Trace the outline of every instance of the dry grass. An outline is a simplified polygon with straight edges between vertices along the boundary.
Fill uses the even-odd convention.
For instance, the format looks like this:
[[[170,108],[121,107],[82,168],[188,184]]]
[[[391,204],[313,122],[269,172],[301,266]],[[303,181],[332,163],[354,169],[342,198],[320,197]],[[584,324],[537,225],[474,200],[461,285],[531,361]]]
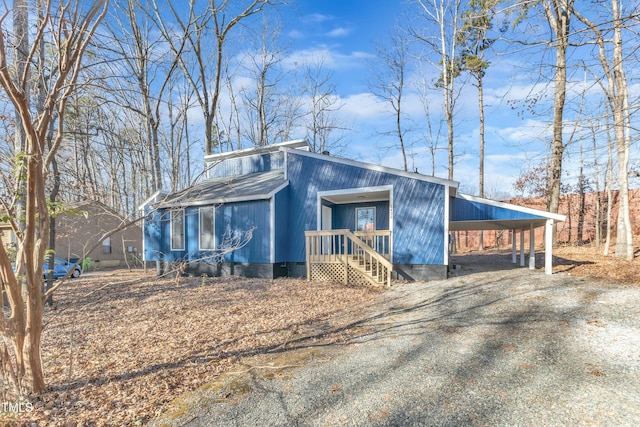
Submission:
[[[69,281],[56,296],[55,309],[46,309],[46,326],[43,347],[46,380],[50,387],[45,394],[30,399],[36,410],[23,415],[19,422],[32,422],[39,426],[62,425],[141,425],[161,412],[172,399],[211,381],[223,373],[235,368],[245,359],[258,354],[277,353],[290,348],[311,346],[319,342],[334,342],[343,339],[340,320],[347,322],[344,311],[373,299],[380,290],[347,287],[329,283],[313,283],[302,280],[246,280],[235,278],[182,278],[178,283],[173,279],[162,279],[139,272],[116,271]],[[0,412],[0,422],[10,423],[9,414]]]

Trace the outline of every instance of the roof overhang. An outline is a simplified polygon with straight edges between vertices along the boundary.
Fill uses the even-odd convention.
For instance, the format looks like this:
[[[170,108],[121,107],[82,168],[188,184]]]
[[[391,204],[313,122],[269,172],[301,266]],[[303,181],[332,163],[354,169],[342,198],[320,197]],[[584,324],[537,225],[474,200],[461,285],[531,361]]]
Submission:
[[[506,210],[514,213],[515,218],[490,218],[478,220],[474,219],[450,221],[449,225],[449,229],[453,231],[480,230],[527,229],[531,227],[535,228],[545,226],[548,220],[552,220],[562,222],[566,220],[566,216],[545,211],[492,200],[459,193],[454,197],[475,203],[481,206],[493,207]],[[518,213],[522,214],[523,218],[517,218]]]
[[[387,186],[367,187],[360,187],[347,189],[323,191],[318,191],[318,196],[322,199],[334,204],[371,203],[369,202],[389,201],[391,196],[391,192],[394,186],[388,185]]]

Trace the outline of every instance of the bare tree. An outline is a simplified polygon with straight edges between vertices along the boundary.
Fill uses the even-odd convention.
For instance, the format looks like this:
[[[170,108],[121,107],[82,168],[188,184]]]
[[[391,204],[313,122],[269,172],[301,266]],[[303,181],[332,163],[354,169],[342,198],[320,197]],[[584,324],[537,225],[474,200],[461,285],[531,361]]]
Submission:
[[[435,129],[433,115],[430,108],[430,88],[427,77],[421,72],[420,84],[418,86],[418,91],[423,109],[426,126],[424,137],[425,144],[430,154],[431,166],[431,176],[435,176],[436,162],[436,155],[438,151],[446,148],[440,146],[440,140],[443,127],[445,123],[442,119],[437,122],[437,129]]]
[[[409,59],[407,50],[408,46],[408,42],[405,36],[400,29],[396,29],[391,36],[391,46],[387,47],[381,46],[377,48],[378,57],[381,61],[381,68],[377,70],[374,78],[374,82],[371,84],[372,90],[376,96],[388,102],[393,111],[395,120],[395,127],[392,132],[397,138],[397,145],[400,149],[403,160],[403,169],[408,172],[407,149],[405,138],[406,131],[403,125],[403,97],[405,90]]]
[[[304,73],[303,92],[306,103],[306,113],[302,118],[302,125],[306,130],[306,135],[311,151],[320,153],[329,151],[338,154],[345,146],[342,144],[343,132],[346,128],[346,124],[341,121],[337,114],[344,105],[336,93],[336,88],[332,81],[332,75],[325,70],[324,59],[319,58],[304,65]]]
[[[484,198],[484,162],[485,140],[485,124],[484,91],[483,81],[486,71],[490,64],[485,58],[486,52],[494,43],[496,39],[489,37],[488,33],[492,30],[495,10],[498,0],[472,0],[469,4],[469,9],[464,12],[464,24],[459,35],[461,46],[462,68],[474,78],[478,94],[479,128],[479,196]]]
[[[453,180],[454,174],[454,114],[456,102],[459,92],[455,85],[456,79],[460,74],[460,63],[458,39],[462,24],[462,0],[416,0],[425,17],[425,23],[434,25],[437,29],[433,32],[431,28],[412,30],[413,35],[419,40],[425,43],[431,51],[438,57],[438,61],[432,61],[439,69],[439,77],[436,86],[442,90],[444,112],[447,125],[448,173],[448,179]]]
[[[24,153],[18,157],[24,164],[25,195],[25,225],[22,229],[15,221],[10,222],[18,239],[15,273],[5,247],[0,244],[0,274],[11,310],[11,315],[2,314],[2,328],[5,341],[1,349],[3,374],[6,380],[13,378],[18,392],[27,390],[38,393],[44,390],[45,382],[42,368],[41,349],[43,298],[41,286],[43,274],[44,254],[48,244],[49,232],[49,216],[45,185],[51,163],[63,139],[64,123],[66,101],[76,88],[76,82],[82,67],[83,55],[99,23],[105,17],[108,2],[99,0],[85,5],[72,2],[42,1],[42,17],[34,27],[34,42],[29,48],[26,58],[27,68],[47,73],[46,80],[36,77],[41,84],[47,84],[46,97],[40,110],[34,111],[29,106],[30,93],[27,89],[30,73],[26,72],[19,75],[12,73],[8,60],[11,56],[6,45],[7,35],[6,23],[11,11],[7,10],[0,18],[0,86],[21,119],[21,126],[25,133]],[[42,38],[47,45],[47,64],[38,64],[38,45]],[[49,145],[48,134],[54,115],[58,119],[53,139]],[[13,215],[15,205],[4,200],[4,208]],[[22,274],[26,285],[26,301],[22,295],[20,283]],[[11,353],[5,348],[8,341],[12,347]],[[9,360],[9,354],[13,354],[13,361]]]
[[[565,146],[563,139],[563,120],[566,97],[567,69],[566,57],[569,44],[570,20],[572,13],[574,0],[542,0],[542,6],[553,36],[553,45],[556,55],[554,82],[554,99],[553,132],[551,147],[551,165],[549,199],[549,212],[557,213],[559,208],[561,189],[562,163]],[[554,244],[557,234],[554,229]]]
[[[113,65],[112,72],[120,89],[117,93],[113,93],[122,107],[130,110],[141,118],[146,136],[140,141],[146,149],[146,161],[151,185],[147,197],[162,187],[162,177],[159,129],[163,114],[161,110],[168,85],[178,67],[180,55],[184,52],[187,39],[183,37],[174,44],[171,54],[167,54],[161,37],[156,36],[156,24],[153,20],[153,15],[149,16],[146,6],[141,4],[139,0],[127,0],[126,3],[115,3],[114,17],[108,26],[111,32],[111,43],[103,47],[107,50],[110,45],[117,59]],[[130,88],[128,84],[116,76],[133,76],[134,88]],[[193,22],[187,22],[184,29],[185,33],[192,31]]]
[[[465,21],[460,36],[462,46],[462,67],[473,77],[478,94],[479,124],[479,196],[484,198],[484,184],[485,134],[484,81],[485,73],[490,64],[485,58],[485,52],[495,43],[495,38],[489,38],[488,33],[493,27],[493,18],[498,0],[472,0],[469,4],[469,8],[464,14]],[[483,250],[483,231],[479,230],[478,250]]]
[[[214,132],[223,76],[223,68],[228,37],[232,30],[247,18],[261,12],[272,1],[268,0],[255,0],[236,2],[210,0],[205,10],[197,11],[195,2],[189,2],[187,18],[181,16],[174,2],[169,1],[167,6],[175,19],[180,34],[176,34],[176,28],[168,25],[158,4],[154,2],[154,11],[158,25],[164,38],[178,59],[184,76],[193,87],[195,97],[203,115],[205,138],[205,154],[211,154],[214,150]],[[186,41],[185,52],[181,53],[182,40]]]
[[[629,109],[629,99],[623,53],[622,32],[624,21],[621,15],[619,0],[611,0],[611,16],[610,21],[613,26],[613,39],[607,42],[599,27],[588,18],[579,12],[574,11],[577,18],[588,27],[595,37],[598,49],[598,56],[603,72],[602,80],[606,80],[606,86],[602,84],[613,118],[613,124],[614,138],[617,151],[618,179],[620,198],[615,255],[630,260],[634,259],[633,236],[630,218],[628,174],[629,170],[629,150],[631,134],[631,127]],[[609,42],[611,47],[606,47]]]
[[[286,79],[288,72],[282,69],[281,64],[285,56],[285,50],[279,46],[280,24],[269,15],[264,15],[261,36],[249,37],[258,43],[248,43],[251,47],[244,57],[244,67],[252,81],[252,85],[247,85],[241,89],[242,106],[246,120],[244,124],[244,136],[254,146],[264,146],[269,145],[277,141],[286,140],[291,127],[289,123],[297,117],[295,110],[288,111],[287,104],[297,99],[283,91],[283,83]]]

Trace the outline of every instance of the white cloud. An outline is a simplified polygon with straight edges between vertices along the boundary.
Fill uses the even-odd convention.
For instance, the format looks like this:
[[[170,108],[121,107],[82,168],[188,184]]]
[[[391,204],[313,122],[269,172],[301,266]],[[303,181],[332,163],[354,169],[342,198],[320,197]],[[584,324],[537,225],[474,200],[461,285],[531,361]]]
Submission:
[[[309,14],[304,16],[301,18],[301,22],[306,23],[320,23],[330,21],[334,19],[335,18],[331,15],[322,14],[318,13],[312,13],[314,14]]]
[[[344,105],[340,112],[345,115],[353,118],[357,120],[375,120],[377,121],[389,117],[390,112],[386,103],[379,101],[372,93],[361,93],[359,94],[354,94],[342,99]]]
[[[323,45],[314,48],[298,50],[289,55],[283,62],[283,66],[288,69],[295,69],[306,63],[322,63],[328,70],[338,70],[342,71],[364,66],[367,59],[373,56],[362,51],[356,51],[346,54],[339,52],[331,47]]]
[[[499,128],[491,128],[490,131],[506,143],[514,145],[522,145],[529,144],[532,142],[543,142],[549,138],[551,130],[548,122],[530,119],[523,121],[521,126],[511,126]]]
[[[347,37],[351,32],[351,30],[343,27],[338,27],[326,33],[326,36],[334,38],[345,37]]]
[[[289,38],[294,39],[301,39],[305,36],[304,35],[301,31],[297,30],[292,30],[288,32],[288,34]]]

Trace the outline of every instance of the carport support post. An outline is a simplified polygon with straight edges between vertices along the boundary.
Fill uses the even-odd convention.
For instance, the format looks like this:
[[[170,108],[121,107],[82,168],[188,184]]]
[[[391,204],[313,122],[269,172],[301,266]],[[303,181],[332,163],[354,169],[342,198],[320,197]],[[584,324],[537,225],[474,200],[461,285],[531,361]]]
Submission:
[[[529,269],[531,270],[535,270],[535,238],[534,227],[532,223],[530,226],[530,233],[529,231],[530,237],[529,259]]]
[[[525,255],[524,242],[525,244],[524,237],[524,229],[523,227],[520,231],[520,266],[523,267],[525,266]]]
[[[552,259],[553,237],[553,219],[547,219],[545,227],[545,274],[552,274]]]
[[[516,240],[516,230],[514,229],[511,230],[512,236],[512,262],[513,264],[517,263],[517,250],[516,245],[517,247]]]

